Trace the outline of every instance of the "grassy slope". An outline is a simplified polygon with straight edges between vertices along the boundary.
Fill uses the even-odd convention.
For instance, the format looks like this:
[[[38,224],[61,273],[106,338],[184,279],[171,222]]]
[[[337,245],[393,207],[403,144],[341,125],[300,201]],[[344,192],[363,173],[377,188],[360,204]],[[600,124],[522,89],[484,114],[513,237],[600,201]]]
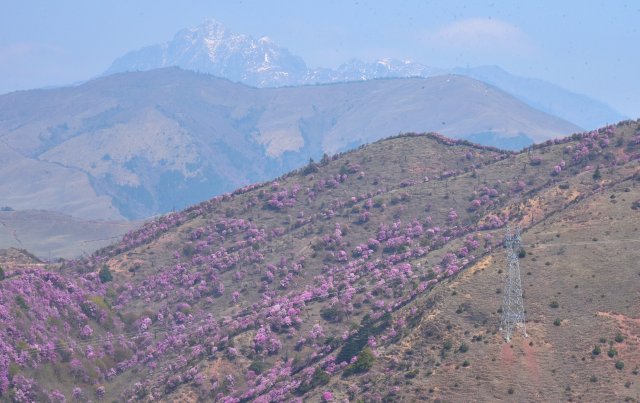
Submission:
[[[527,181],[532,188],[545,184],[541,190],[519,200],[507,202],[526,229],[522,240],[530,254],[522,263],[530,339],[516,339],[512,350],[496,332],[501,296],[495,289],[502,288],[503,278],[497,271],[506,265],[502,249],[490,254],[450,283],[439,285],[429,297],[439,301],[435,308],[424,312],[417,329],[382,350],[382,358],[371,373],[360,379],[334,377],[331,384],[317,390],[340,390],[353,397],[365,391],[371,396],[414,400],[429,395],[449,401],[511,399],[553,400],[560,398],[596,401],[608,400],[612,394],[621,399],[627,396],[637,397],[637,388],[625,389],[625,383],[634,381],[638,360],[637,319],[632,313],[637,304],[638,272],[632,263],[637,259],[633,241],[617,243],[594,243],[593,239],[612,240],[633,238],[638,226],[629,219],[631,202],[640,198],[633,179],[622,180],[637,170],[635,164],[604,173],[601,185],[623,180],[610,189],[594,192],[592,171],[569,175],[547,185],[549,163],[563,158],[564,145],[544,149],[544,169],[526,167],[529,156],[525,154],[486,167],[473,178],[468,174],[452,179],[447,186],[415,186],[410,193],[413,201],[448,199],[434,215],[444,215],[450,206],[462,210],[465,202],[458,196],[483,183],[490,184],[500,180],[513,183],[516,177]],[[619,351],[615,359],[606,357],[607,346],[599,341],[602,336],[610,343],[618,332],[625,334],[628,343],[613,346]],[[454,349],[463,342],[472,347],[466,356],[461,353],[449,353],[443,360],[440,356],[444,340],[452,340]],[[413,261],[412,265],[427,265],[440,257],[437,252],[426,261]],[[600,343],[603,353],[592,359],[591,349]],[[613,365],[618,358],[626,362],[626,368],[620,372]],[[548,306],[554,299],[560,303],[560,308],[554,309]],[[465,359],[474,363],[466,369],[461,366]],[[423,327],[429,328],[434,335],[425,337]],[[473,342],[473,335],[483,336],[483,342]],[[400,393],[388,393],[401,384]],[[557,317],[562,321],[559,327],[552,323]],[[394,362],[394,357],[403,357],[399,364]],[[620,202],[613,205],[612,193]],[[622,315],[613,320],[605,315]],[[389,369],[394,370],[396,376],[389,376]],[[399,172],[390,172],[390,179]],[[413,306],[422,306],[418,299]],[[416,384],[415,389],[404,384]],[[363,386],[354,389],[353,383]],[[627,136],[634,130],[626,129]]]
[[[632,202],[640,198],[640,183],[635,179],[623,180],[531,225],[529,219],[532,208],[550,211],[559,196],[567,201],[580,192],[589,192],[584,184],[594,182],[589,175],[583,174],[568,179],[569,190],[553,186],[525,205],[523,243],[527,256],[520,261],[526,309],[528,339],[517,333],[511,343],[506,343],[497,329],[500,319],[501,294],[506,268],[506,258],[503,250],[496,250],[450,281],[438,285],[428,294],[416,301],[416,306],[422,306],[419,320],[395,343],[385,347],[373,370],[358,379],[338,380],[328,387],[348,395],[348,385],[355,383],[375,396],[393,401],[412,401],[418,399],[459,401],[637,401],[640,395],[638,372],[640,361],[640,321],[638,317],[640,273],[635,263],[640,259],[637,212],[631,209]],[[619,181],[632,171],[628,168],[603,175],[603,182]],[[625,363],[624,370],[617,370],[613,364],[619,360]],[[606,355],[611,346],[618,351],[613,359]],[[591,353],[597,344],[602,352],[597,356]],[[614,338],[621,333],[625,340],[619,344]],[[468,352],[459,352],[461,344],[468,345]],[[549,306],[554,300],[559,303],[558,309]],[[448,340],[452,346],[449,351],[443,347]],[[560,318],[560,326],[553,324]],[[464,368],[465,359],[470,365]]]
[[[483,183],[494,184],[499,180],[505,181],[505,189],[514,184],[516,178],[527,181],[530,189],[542,187],[542,191],[534,193],[533,201],[544,199],[545,205],[535,205],[534,218],[538,220],[543,216],[559,209],[574,197],[571,187],[568,191],[558,189],[557,184],[548,184],[551,178],[548,174],[554,162],[563,158],[563,145],[543,149],[544,163],[539,168],[528,165],[529,156],[525,154],[485,167],[477,173],[474,179],[471,174],[459,176],[445,184],[441,182],[432,182],[414,186],[410,190],[411,200],[394,209],[388,209],[375,220],[392,222],[394,214],[403,218],[425,214],[421,211],[426,204],[432,204],[429,214],[440,217],[445,216],[449,208],[464,209],[468,202],[465,196]],[[379,169],[375,173],[383,184],[396,182],[408,172],[413,173],[418,181],[425,172],[418,172],[425,167],[420,161],[435,160],[415,150],[424,150],[423,146],[415,144],[416,138],[402,138],[379,143],[363,151],[376,163],[369,166],[364,170]],[[590,193],[593,180],[589,171],[570,178],[580,190],[586,194]],[[299,236],[293,235],[287,241],[286,250],[304,251],[305,247]],[[437,262],[442,254],[434,251],[427,262],[413,261],[412,264],[426,266]],[[310,323],[317,321],[328,327],[317,315],[317,309],[313,309],[309,318]],[[500,303],[501,296],[485,299],[494,303],[491,307],[495,312]],[[495,322],[498,318],[496,313],[494,320],[484,324],[488,329],[495,330]],[[344,158],[362,163],[357,152]],[[395,188],[386,193],[387,200],[402,190]],[[365,239],[368,231],[351,235],[357,239]],[[401,144],[412,149],[394,149],[394,143]],[[495,288],[500,287],[501,280],[497,279],[497,287],[491,287],[489,293],[495,295]],[[450,155],[441,155],[441,161],[453,161]],[[438,167],[428,166],[436,171],[447,169],[443,166]],[[352,323],[358,323],[359,316],[350,319]],[[408,160],[404,163],[402,155],[407,155]],[[331,333],[338,334],[340,330],[336,329]],[[625,174],[624,170],[619,169],[619,174]],[[357,194],[357,188],[353,188],[353,194]],[[351,226],[356,230],[360,230],[359,226]],[[142,261],[147,261],[145,257],[140,257]],[[369,231],[376,226],[370,225]],[[389,165],[396,169],[388,169]],[[450,198],[445,198],[448,192]],[[459,307],[455,305],[454,311]]]

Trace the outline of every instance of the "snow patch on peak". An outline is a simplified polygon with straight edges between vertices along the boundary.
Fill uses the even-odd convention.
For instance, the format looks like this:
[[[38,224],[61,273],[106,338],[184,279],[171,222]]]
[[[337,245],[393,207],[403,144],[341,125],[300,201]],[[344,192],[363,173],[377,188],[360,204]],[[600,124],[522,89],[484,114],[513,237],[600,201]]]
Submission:
[[[207,19],[200,25],[191,30],[204,32],[210,35],[222,36],[227,32],[227,28],[223,24],[218,21],[214,19]]]
[[[390,59],[386,58],[384,59],[380,59],[375,63],[383,66],[387,68],[390,68]]]

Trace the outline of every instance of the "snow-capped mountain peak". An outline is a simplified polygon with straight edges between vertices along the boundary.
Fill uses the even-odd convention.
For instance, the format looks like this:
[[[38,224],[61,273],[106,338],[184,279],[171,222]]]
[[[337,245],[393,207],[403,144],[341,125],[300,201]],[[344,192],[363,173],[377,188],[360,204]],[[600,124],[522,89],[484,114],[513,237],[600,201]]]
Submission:
[[[215,19],[207,19],[200,26],[180,30],[172,40],[163,44],[150,46],[127,54],[115,61],[105,74],[110,74],[118,72],[146,70],[171,66],[177,66],[184,69],[207,73],[257,87],[268,87],[364,80],[379,78],[421,76],[430,77],[442,71],[408,60],[400,60],[385,58],[369,64],[355,58],[334,70],[324,68],[308,69],[302,58],[292,54],[286,49],[279,46],[270,38],[265,35],[256,40],[251,36],[232,32]]]
[[[161,67],[176,66],[186,69],[211,74],[257,87],[291,85],[299,84],[307,74],[307,67],[301,58],[280,47],[266,36],[256,39],[248,35],[233,33],[216,20],[210,19],[197,27],[184,29],[178,32],[171,41],[160,45],[155,45],[131,52],[116,60],[105,74],[128,71],[148,70]]]

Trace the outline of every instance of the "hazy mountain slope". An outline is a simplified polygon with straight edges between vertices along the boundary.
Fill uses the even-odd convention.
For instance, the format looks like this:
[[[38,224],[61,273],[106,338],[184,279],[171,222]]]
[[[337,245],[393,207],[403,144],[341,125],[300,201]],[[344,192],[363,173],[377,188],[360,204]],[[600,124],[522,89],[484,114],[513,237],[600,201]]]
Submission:
[[[426,396],[452,401],[557,401],[564,400],[597,401],[638,399],[638,388],[637,291],[640,279],[632,263],[637,259],[635,216],[639,205],[640,122],[629,122],[537,146],[532,151],[513,154],[473,146],[434,135],[410,135],[387,139],[306,167],[268,184],[251,186],[152,221],[90,258],[49,267],[11,271],[0,283],[0,307],[7,307],[0,319],[0,389],[5,397],[22,393],[34,401],[59,392],[68,398],[149,399],[168,401],[288,401],[295,398],[312,401],[349,398],[370,401],[415,400]],[[504,260],[502,242],[506,220],[522,226],[526,256],[522,262],[525,305],[530,319],[529,340],[515,335],[512,348],[497,335]],[[38,358],[18,367],[27,354]],[[591,353],[596,344],[603,350],[598,354]],[[607,358],[609,341],[615,350]]]
[[[622,120],[625,116],[617,112],[604,103],[579,94],[574,93],[554,84],[538,79],[519,77],[510,74],[497,66],[484,66],[470,69],[458,68],[451,71],[456,74],[462,74],[495,86],[525,102],[535,108],[555,116],[559,116],[584,128],[591,129]]]
[[[460,76],[444,76],[425,79],[379,80],[318,86],[255,89],[205,75],[170,68],[146,72],[119,74],[98,79],[73,88],[19,92],[0,96],[0,139],[7,148],[0,173],[11,180],[2,184],[8,190],[0,195],[0,204],[18,209],[38,208],[59,211],[83,218],[140,218],[186,206],[250,183],[275,177],[322,155],[352,148],[396,132],[438,130],[450,136],[478,135],[477,142],[484,137],[543,140],[579,130],[576,126],[533,109],[491,86]]]
[[[20,142],[36,136],[24,136],[20,134],[14,140],[0,137],[0,194],[0,205],[23,209],[54,209],[60,212],[81,217],[97,217],[107,219],[123,219],[118,209],[114,207],[110,198],[101,195],[93,188],[89,177],[77,169],[23,155],[7,145],[8,143],[20,147]]]
[[[84,254],[90,254],[100,248],[112,243],[139,224],[128,221],[117,221],[85,220],[54,212],[35,210],[28,210],[24,211],[0,211],[0,244],[3,248],[12,247],[25,249],[38,256],[45,259],[60,258],[75,258]]]
[[[216,20],[208,20],[199,26],[182,30],[169,42],[130,52],[114,61],[105,74],[133,71],[142,71],[165,67],[177,66],[187,70],[207,73],[253,86],[271,87],[369,80],[383,78],[416,77],[429,77],[451,73],[469,76],[497,87],[535,108],[566,120],[586,129],[593,129],[626,118],[606,104],[567,90],[557,85],[542,80],[515,76],[495,66],[471,68],[443,69],[425,65],[411,60],[382,59],[369,63],[354,59],[340,65],[337,69],[323,68],[308,68],[300,57],[294,55],[266,38],[256,40],[250,36],[233,33]]]

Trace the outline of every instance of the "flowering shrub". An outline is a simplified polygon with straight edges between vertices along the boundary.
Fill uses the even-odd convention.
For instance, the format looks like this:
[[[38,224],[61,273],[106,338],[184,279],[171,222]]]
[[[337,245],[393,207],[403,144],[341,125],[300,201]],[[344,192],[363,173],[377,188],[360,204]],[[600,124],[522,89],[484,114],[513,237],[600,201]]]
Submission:
[[[253,340],[254,348],[256,352],[265,352],[269,354],[273,354],[278,352],[282,345],[280,341],[275,336],[272,332],[263,326],[257,332]]]
[[[454,222],[458,220],[458,216],[457,212],[453,209],[451,209],[448,214],[448,218],[447,216],[449,222]]]
[[[322,401],[325,402],[332,402],[333,400],[333,396],[332,392],[328,391],[326,391],[322,393]]]

